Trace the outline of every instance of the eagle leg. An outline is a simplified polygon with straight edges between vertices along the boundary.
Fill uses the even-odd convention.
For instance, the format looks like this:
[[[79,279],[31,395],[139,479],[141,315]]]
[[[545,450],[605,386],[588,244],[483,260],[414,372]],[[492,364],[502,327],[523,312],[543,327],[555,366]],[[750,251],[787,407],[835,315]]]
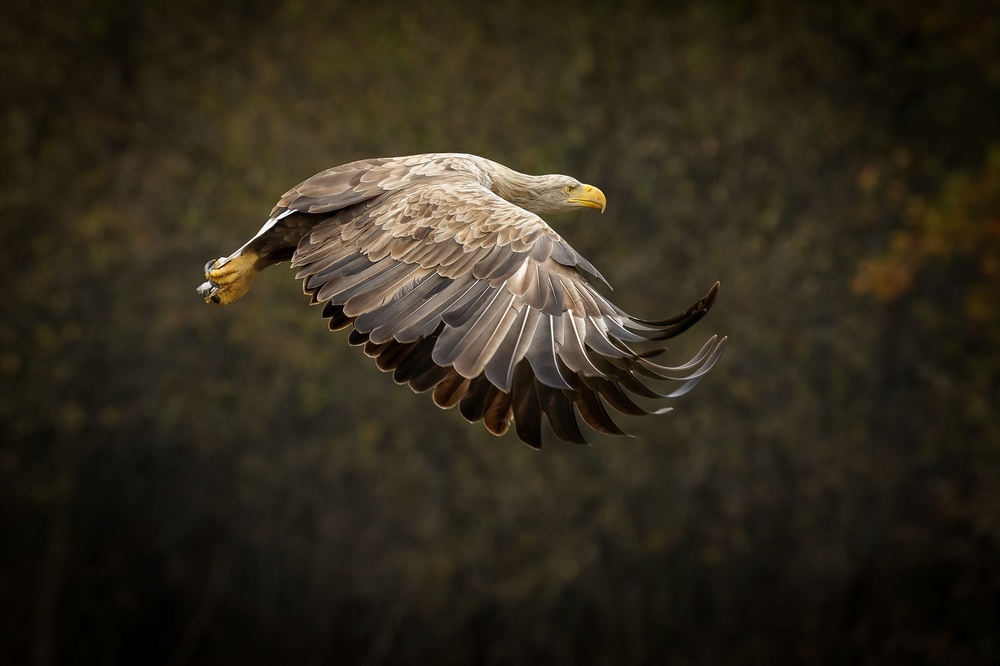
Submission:
[[[250,288],[254,278],[259,271],[254,266],[259,257],[253,252],[246,252],[237,256],[225,257],[207,263],[205,267],[205,276],[207,281],[197,288],[197,292],[209,303],[227,305],[242,297]]]

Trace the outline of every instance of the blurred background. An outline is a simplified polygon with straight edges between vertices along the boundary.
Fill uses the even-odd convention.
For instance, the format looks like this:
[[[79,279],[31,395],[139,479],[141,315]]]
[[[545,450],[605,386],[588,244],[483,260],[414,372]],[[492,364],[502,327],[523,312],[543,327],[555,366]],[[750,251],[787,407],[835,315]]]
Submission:
[[[75,0],[47,3],[13,0],[0,9],[2,94],[0,152],[0,661],[7,664],[632,664],[986,664],[1000,662],[1000,19],[993,4],[973,1],[801,3],[767,1],[414,3]],[[331,334],[285,266],[263,273],[248,296],[230,308],[207,307],[195,293],[205,262],[235,249],[258,229],[281,192],[323,168],[362,158],[436,151],[475,152],[527,173],[568,173],[604,189],[610,204],[604,216],[580,212],[549,221],[615,285],[615,302],[640,316],[662,317],[684,309],[720,279],[723,289],[712,313],[673,346],[671,360],[686,358],[713,332],[731,337],[718,367],[666,417],[620,420],[637,438],[592,437],[590,448],[550,440],[537,454],[510,436],[498,439],[390,381],[341,333]]]

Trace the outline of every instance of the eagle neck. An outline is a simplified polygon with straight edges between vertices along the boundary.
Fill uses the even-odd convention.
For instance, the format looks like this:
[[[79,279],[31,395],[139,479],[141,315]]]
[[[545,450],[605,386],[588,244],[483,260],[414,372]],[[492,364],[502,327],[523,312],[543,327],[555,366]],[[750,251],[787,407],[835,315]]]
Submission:
[[[538,177],[518,172],[498,163],[493,163],[491,171],[492,181],[489,186],[494,193],[506,200],[523,207],[528,207],[537,196],[537,183]]]

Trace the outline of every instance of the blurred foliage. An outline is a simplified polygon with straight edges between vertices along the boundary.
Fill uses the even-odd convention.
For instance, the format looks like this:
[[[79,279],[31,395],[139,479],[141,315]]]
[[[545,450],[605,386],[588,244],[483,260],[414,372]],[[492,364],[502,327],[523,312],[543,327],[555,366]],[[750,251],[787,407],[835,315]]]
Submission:
[[[7,93],[0,102],[0,261],[5,289],[0,304],[0,659],[7,663],[987,663],[1000,661],[1000,367],[997,276],[1000,163],[1000,16],[980,1],[875,2],[535,3],[519,0],[454,7],[448,3],[238,2],[151,4],[109,0],[38,3],[16,0],[0,8],[0,69]],[[394,384],[340,334],[329,334],[286,269],[272,268],[235,307],[209,309],[194,293],[205,260],[229,253],[255,231],[281,192],[320,169],[363,157],[449,150],[479,153],[526,172],[568,172],[605,190],[609,211],[550,220],[616,287],[616,301],[640,315],[664,316],[686,307],[719,278],[724,286],[712,314],[676,344],[679,358],[717,331],[732,341],[722,364],[668,416],[631,422],[636,439],[597,438],[590,448],[553,443],[536,455],[510,437],[498,440]]]
[[[893,301],[912,290],[918,273],[944,271],[971,274],[967,291],[957,314],[971,323],[981,324],[995,333],[1000,327],[1000,145],[990,151],[984,169],[972,178],[961,174],[954,175],[945,184],[938,200],[929,203],[916,196],[905,211],[905,226],[893,234],[888,251],[878,258],[864,261],[854,281],[856,291],[871,294],[885,302]],[[879,175],[875,169],[859,173],[859,182],[868,189],[875,188]]]

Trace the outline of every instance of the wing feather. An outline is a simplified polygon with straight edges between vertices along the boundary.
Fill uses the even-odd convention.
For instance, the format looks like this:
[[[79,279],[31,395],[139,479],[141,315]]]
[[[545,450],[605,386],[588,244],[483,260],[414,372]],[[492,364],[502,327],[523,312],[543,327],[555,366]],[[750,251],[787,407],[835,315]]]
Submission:
[[[551,316],[542,314],[539,318],[539,323],[530,342],[525,356],[532,370],[541,382],[553,388],[571,388],[559,371],[557,360],[557,345]]]
[[[502,322],[506,321],[506,327],[501,334],[505,334],[513,318],[507,314],[517,315],[511,307],[515,297],[502,289],[485,291],[491,297],[483,302],[474,315],[457,327],[449,325],[439,338],[434,354],[434,361],[442,365],[453,365],[463,376],[472,377],[480,373],[482,369],[474,370],[487,342],[501,327]]]
[[[371,279],[392,268],[389,262],[374,264],[361,257],[334,271],[328,269],[325,275],[312,276],[305,283],[307,289],[316,289],[315,298],[319,301],[333,301],[339,304],[346,302],[340,299],[334,300],[336,296],[356,285]]]
[[[522,307],[518,313],[517,317],[485,366],[485,374],[492,383],[504,391],[510,392],[514,368],[516,364],[523,357],[532,338],[540,315],[538,310],[528,307]]]
[[[341,330],[353,324],[353,319],[344,315],[342,306],[327,302],[324,306],[322,316],[329,320],[328,325],[331,331]]]
[[[623,436],[627,435],[613,420],[605,408],[598,393],[593,389],[585,384],[577,375],[569,374],[570,381],[573,385],[573,398],[580,414],[589,427],[597,431],[612,435]]]
[[[382,328],[383,332],[402,340],[416,339],[428,335],[437,328],[444,315],[454,303],[460,302],[482,288],[481,283],[473,282],[466,284],[456,281],[451,289],[444,291],[425,302],[399,322],[398,326],[387,324]]]
[[[554,389],[539,382],[536,377],[536,391],[540,404],[540,408],[547,418],[556,436],[565,441],[580,444],[587,444],[586,440],[581,432],[574,412],[572,399],[567,396],[566,392]]]
[[[421,307],[434,297],[438,293],[452,286],[452,281],[443,278],[435,273],[429,273],[419,280],[408,293],[400,294],[384,307],[359,315],[355,321],[355,327],[363,331],[369,332],[373,338],[382,339],[375,332],[385,325],[398,321],[415,311],[414,302]]]
[[[434,388],[433,397],[435,404],[443,409],[449,409],[458,404],[467,393],[471,380],[461,375],[452,369]]]
[[[521,362],[515,369],[512,390],[512,409],[516,433],[521,440],[533,448],[539,449],[542,445],[541,432],[541,410],[536,391],[536,383],[530,367],[527,363]]]
[[[441,368],[432,362],[431,354],[436,338],[428,337],[412,344],[413,346],[411,353],[401,360],[393,372],[393,380],[400,384],[409,384],[416,390],[412,382],[423,376],[429,371],[436,369],[447,371],[447,368]]]
[[[501,390],[494,385],[494,391],[484,400],[488,402],[483,411],[482,420],[488,431],[499,436],[507,433],[513,417],[512,408],[512,394]]]
[[[479,375],[471,381],[468,391],[459,404],[461,415],[470,422],[474,423],[483,419],[488,408],[492,403],[499,391],[484,375]]]
[[[507,301],[491,311],[489,319],[483,322],[475,336],[465,342],[464,348],[454,362],[454,367],[463,375],[473,377],[483,374],[485,366],[505,339],[519,312],[511,307],[514,297],[510,296]]]

